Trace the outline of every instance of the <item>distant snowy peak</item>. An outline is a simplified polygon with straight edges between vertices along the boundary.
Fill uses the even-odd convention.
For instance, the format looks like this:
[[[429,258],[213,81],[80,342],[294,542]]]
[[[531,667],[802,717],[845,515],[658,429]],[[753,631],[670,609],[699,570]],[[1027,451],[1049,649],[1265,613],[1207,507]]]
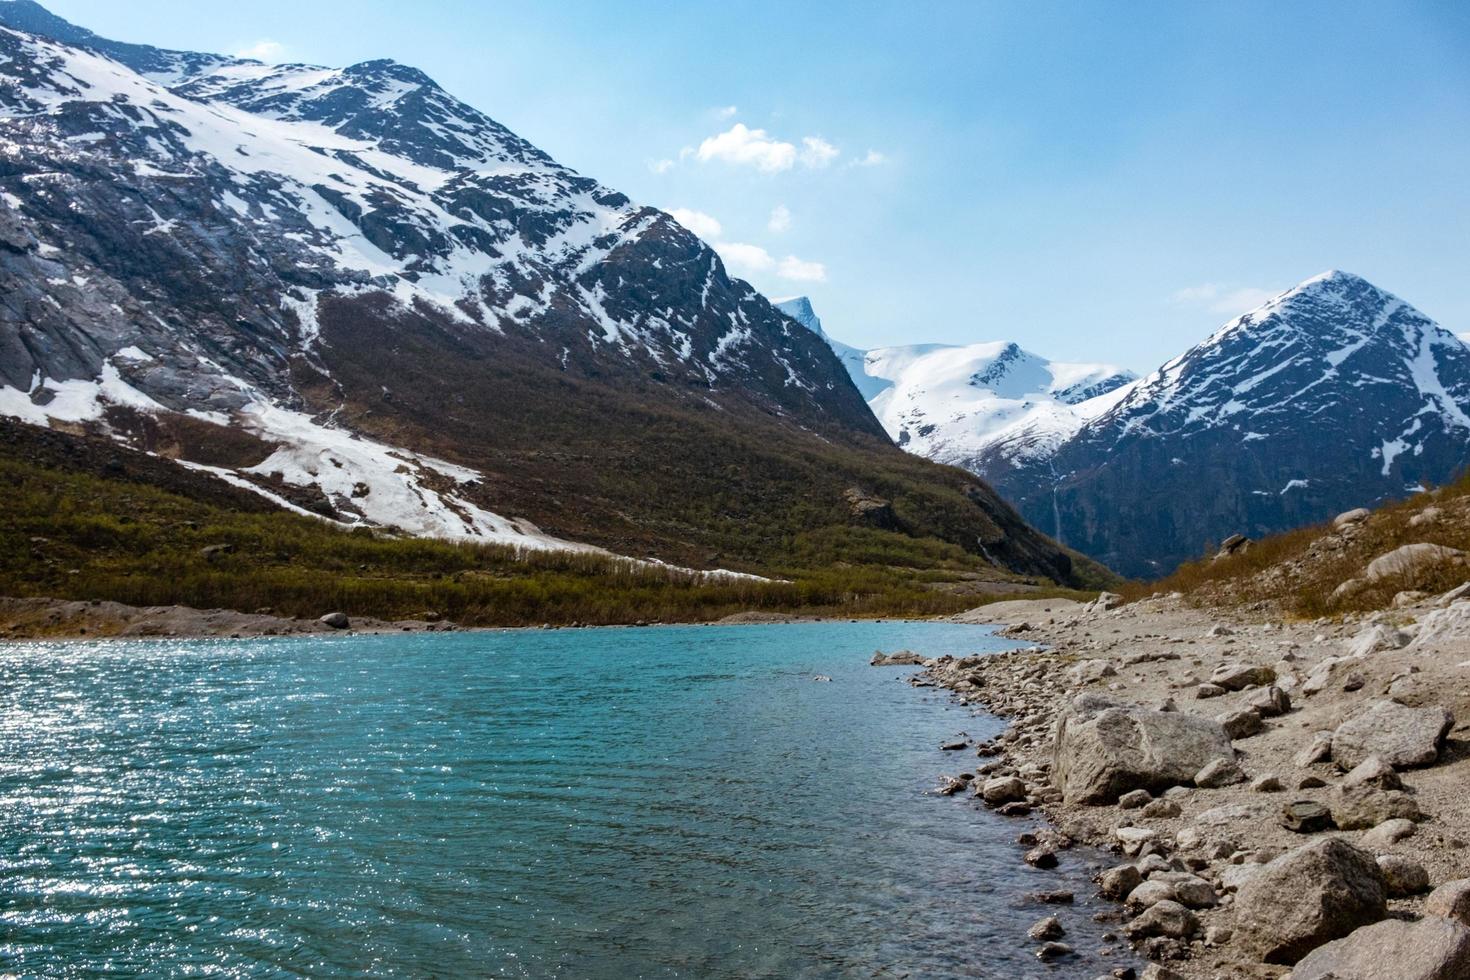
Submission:
[[[947,463],[969,466],[992,451],[1026,455],[1044,451],[1077,430],[1084,422],[1111,407],[1137,376],[1116,365],[1049,361],[1009,341],[958,346],[931,344],[859,350],[830,339],[806,296],[779,301],[777,307],[830,343],[890,436],[907,450]]]
[[[1470,352],[1461,340],[1394,295],[1353,274],[1334,270],[1314,277],[1224,325],[1214,335],[1143,379],[1095,427],[1177,434],[1208,428],[1233,427],[1260,438],[1279,426],[1293,427],[1304,413],[1319,415],[1364,399],[1380,405],[1401,403],[1407,395],[1415,407],[1404,420],[1407,436],[1424,428],[1424,416],[1433,415],[1442,424],[1470,431]]]

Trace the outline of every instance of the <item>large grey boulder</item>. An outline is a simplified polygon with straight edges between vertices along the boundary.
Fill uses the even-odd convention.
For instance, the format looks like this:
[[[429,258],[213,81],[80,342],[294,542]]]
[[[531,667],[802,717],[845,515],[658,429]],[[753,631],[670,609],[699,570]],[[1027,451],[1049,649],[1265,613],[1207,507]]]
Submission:
[[[1453,548],[1427,543],[1414,543],[1401,546],[1373,560],[1365,569],[1364,576],[1370,583],[1397,576],[1414,576],[1434,566],[1463,559],[1464,552]]]
[[[1234,753],[1224,729],[1212,720],[1179,712],[1163,712],[1136,705],[1127,705],[1094,695],[1083,695],[1072,700],[1063,710],[1056,723],[1051,778],[1068,803],[1103,804],[1115,802],[1122,793],[1141,788],[1156,791],[1191,782],[1197,772],[1216,759],[1233,761]]]
[[[1328,838],[1305,845],[1271,861],[1238,888],[1236,900],[1236,934],[1241,945],[1266,963],[1292,964],[1322,943],[1346,936],[1356,928],[1381,919],[1386,913],[1386,884],[1374,856],[1340,838]]]
[[[1459,922],[1446,918],[1431,916],[1413,923],[1390,919],[1359,928],[1346,937],[1320,946],[1298,963],[1291,973],[1292,980],[1449,980],[1462,980],[1470,976],[1470,929]]]
[[[1414,708],[1386,700],[1377,700],[1370,703],[1338,727],[1332,737],[1332,760],[1341,768],[1351,770],[1370,756],[1377,756],[1394,768],[1429,765],[1437,760],[1440,748],[1454,721],[1450,712],[1439,706]]]

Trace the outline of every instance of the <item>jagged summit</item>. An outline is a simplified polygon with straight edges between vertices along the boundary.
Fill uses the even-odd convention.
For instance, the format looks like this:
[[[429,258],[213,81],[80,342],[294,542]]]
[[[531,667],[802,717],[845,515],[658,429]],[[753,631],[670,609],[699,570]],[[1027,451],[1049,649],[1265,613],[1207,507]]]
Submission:
[[[1334,270],[1311,278],[1239,317],[1130,387],[1123,397],[1048,454],[1020,467],[978,467],[1045,530],[1127,574],[1152,575],[1198,555],[1207,542],[1238,533],[1258,536],[1326,519],[1343,510],[1399,497],[1454,477],[1470,459],[1470,348],[1399,297],[1354,274]]]

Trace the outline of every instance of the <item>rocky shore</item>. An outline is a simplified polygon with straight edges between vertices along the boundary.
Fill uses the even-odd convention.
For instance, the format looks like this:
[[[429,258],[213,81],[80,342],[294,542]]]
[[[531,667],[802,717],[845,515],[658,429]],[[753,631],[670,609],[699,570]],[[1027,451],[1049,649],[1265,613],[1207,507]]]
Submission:
[[[1300,623],[1274,620],[1266,607],[1229,612],[1190,607],[1178,595],[1125,604],[1107,594],[1092,604],[1038,599],[994,604],[957,617],[959,621],[1006,624],[1003,633],[1036,645],[1006,654],[925,661],[913,684],[948,688],[957,698],[1011,721],[997,740],[975,746],[945,788],[1008,814],[1045,813],[1054,829],[1020,835],[1018,858],[1039,867],[1059,866],[1074,843],[1110,849],[1118,861],[1096,879],[1101,893],[1120,902],[1118,934],[1154,962],[1149,977],[1446,980],[1470,977],[1470,708],[1470,600],[1465,589],[1360,618]],[[1064,913],[1037,923],[1038,955],[1055,956],[1066,926]]]

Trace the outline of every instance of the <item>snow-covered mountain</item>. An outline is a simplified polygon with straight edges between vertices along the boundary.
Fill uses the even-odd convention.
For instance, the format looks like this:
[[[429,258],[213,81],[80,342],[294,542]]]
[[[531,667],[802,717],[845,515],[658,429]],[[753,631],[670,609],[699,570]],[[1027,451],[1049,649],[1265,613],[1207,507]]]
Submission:
[[[342,521],[481,540],[562,547],[569,536],[636,553],[678,550],[700,562],[723,547],[712,527],[734,540],[769,502],[825,482],[837,513],[845,490],[893,458],[878,424],[829,348],[727,272],[715,252],[668,215],[570,170],[410,67],[380,59],[341,69],[259,62],[109,41],[57,18],[29,0],[0,0],[0,412],[37,424],[99,432],[204,469],[284,504]],[[976,482],[971,531],[994,540],[1016,531],[1015,567],[1055,568],[1062,557]],[[800,475],[751,453],[801,457],[813,446],[843,445],[854,454],[847,471]],[[732,472],[704,456],[723,448]]]
[[[1137,375],[1116,365],[1050,361],[1007,341],[960,346],[929,344],[859,350],[829,338],[805,296],[777,302],[777,307],[828,341],[892,439],[912,453],[982,473],[997,458],[1014,462],[1045,457],[1087,422],[1114,405]]]
[[[1123,573],[1146,576],[1169,570],[1234,532],[1256,537],[1323,520],[1352,507],[1393,499],[1450,479],[1470,463],[1470,348],[1407,303],[1350,273],[1334,271],[1314,277],[1223,326],[1214,335],[1136,383],[1107,411],[1090,420],[1044,461],[982,471],[1040,527]]]
[[[1347,509],[1399,497],[1453,477],[1470,463],[1470,347],[1404,302],[1355,275],[1336,271],[1314,277],[1226,324],[1208,339],[1141,380],[1110,366],[1050,362],[1004,342],[958,347],[920,345],[859,352],[835,347],[891,436],[908,450],[968,469],[990,481],[1028,520],[1060,541],[1128,575],[1157,576],[1235,532],[1258,536],[1323,520]],[[796,317],[795,301],[781,307]]]

